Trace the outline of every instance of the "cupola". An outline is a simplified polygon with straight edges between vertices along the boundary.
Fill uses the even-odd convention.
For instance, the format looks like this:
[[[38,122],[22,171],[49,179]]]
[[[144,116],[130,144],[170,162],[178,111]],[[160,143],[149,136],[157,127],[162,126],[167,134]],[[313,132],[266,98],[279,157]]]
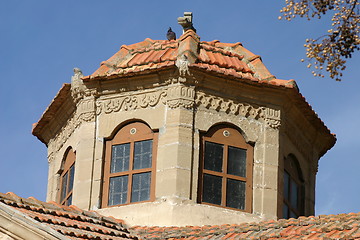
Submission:
[[[65,83],[33,128],[33,134],[47,146],[49,167],[47,199],[66,205],[72,204],[87,210],[96,210],[102,214],[124,219],[128,224],[166,226],[200,225],[249,222],[314,214],[315,194],[315,182],[319,159],[335,144],[336,138],[324,124],[301,94],[295,81],[278,79],[269,72],[259,56],[244,48],[241,43],[223,43],[219,41],[201,41],[195,30],[190,12],[177,20],[184,28],[183,34],[176,40],[153,40],[148,38],[139,43],[121,46],[119,51],[107,60],[91,75],[84,76],[79,68],[75,68],[71,84]]]

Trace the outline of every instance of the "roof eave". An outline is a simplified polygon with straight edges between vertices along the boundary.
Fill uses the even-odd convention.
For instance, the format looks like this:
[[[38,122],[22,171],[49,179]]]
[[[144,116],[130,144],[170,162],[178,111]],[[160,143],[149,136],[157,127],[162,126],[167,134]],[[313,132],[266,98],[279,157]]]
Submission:
[[[32,134],[37,137],[40,141],[47,145],[47,143],[40,133],[42,133],[42,129],[52,120],[55,114],[64,102],[70,95],[70,92],[71,84],[67,83],[64,83],[50,104],[46,109],[40,118],[38,122],[33,124],[32,130]]]

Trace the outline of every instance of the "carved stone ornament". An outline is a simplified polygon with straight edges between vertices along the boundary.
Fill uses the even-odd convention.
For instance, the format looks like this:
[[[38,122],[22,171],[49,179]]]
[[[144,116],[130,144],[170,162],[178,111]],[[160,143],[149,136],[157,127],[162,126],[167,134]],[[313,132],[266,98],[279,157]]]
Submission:
[[[81,122],[85,121],[86,122],[90,122],[95,120],[95,103],[93,99],[89,99],[91,100],[83,100],[79,105],[77,111],[77,119]]]
[[[280,110],[271,109],[266,107],[253,106],[249,104],[245,103],[236,103],[231,100],[226,100],[219,97],[211,96],[206,95],[206,94],[201,92],[197,92],[195,102],[197,107],[202,106],[208,109],[212,109],[212,110],[224,112],[242,116],[247,118],[251,118],[257,120],[261,120],[265,122],[269,127],[276,129],[280,128]]]
[[[52,150],[56,152],[57,151],[62,147],[67,140],[72,134],[79,125],[80,125],[81,121],[74,116],[66,122],[65,126],[62,129],[55,137],[49,141],[49,145],[53,146],[52,147]]]
[[[73,71],[74,71],[74,75],[71,78],[71,94],[75,101],[78,101],[82,96],[85,90],[85,86],[81,78],[85,76],[83,75],[82,71],[78,68],[74,68]]]
[[[184,54],[177,58],[177,59],[175,64],[178,68],[180,76],[183,76],[190,75],[189,66],[189,62],[187,56]]]
[[[136,95],[130,96],[123,96],[115,98],[98,101],[96,103],[96,114],[98,115],[102,113],[108,114],[113,112],[124,111],[134,110],[140,108],[154,107],[160,102],[164,104],[167,93],[166,91],[160,91],[158,92],[153,92]]]
[[[176,86],[168,89],[167,100],[167,104],[170,108],[174,108],[183,107],[190,109],[194,106],[195,90],[192,88],[181,85]]]
[[[280,117],[280,110],[271,109],[269,108],[265,108],[265,121],[269,127],[270,126],[272,128],[277,129],[279,128],[281,124]]]

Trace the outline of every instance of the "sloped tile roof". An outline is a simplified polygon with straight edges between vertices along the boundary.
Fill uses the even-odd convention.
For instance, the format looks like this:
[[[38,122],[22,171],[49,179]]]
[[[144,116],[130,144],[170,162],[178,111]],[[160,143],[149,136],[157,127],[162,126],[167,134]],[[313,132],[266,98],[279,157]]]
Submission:
[[[106,217],[101,215],[94,211],[85,211],[73,206],[68,207],[60,205],[54,202],[48,202],[50,203],[43,202],[31,197],[26,199],[18,197],[18,196],[12,193],[4,194],[0,193],[0,202],[9,206],[13,209],[37,221],[39,224],[47,226],[70,239],[96,239],[100,240],[109,239],[139,239],[130,233],[122,221],[111,217]]]
[[[130,45],[123,45],[118,52],[106,61],[102,62],[100,68],[90,75],[83,78],[84,80],[99,79],[105,79],[128,76],[147,73],[157,70],[166,69],[176,66],[176,62],[184,53],[188,58],[190,68],[231,76],[240,79],[261,83],[263,82],[278,86],[284,86],[288,88],[296,88],[296,84],[294,80],[284,80],[276,79],[267,69],[262,62],[260,57],[252,53],[243,47],[241,43],[222,43],[217,40],[209,42],[200,40],[199,36],[192,30],[187,30],[178,40],[153,40],[148,38],[141,42]],[[276,80],[276,85],[275,83],[268,80]]]
[[[294,79],[284,80],[275,78],[269,71],[263,63],[260,56],[256,55],[243,47],[241,43],[222,43],[218,40],[210,41],[200,41],[200,37],[192,30],[188,30],[176,40],[153,40],[148,38],[141,42],[130,45],[125,45],[121,46],[120,50],[107,60],[102,62],[100,67],[93,74],[81,78],[86,82],[95,80],[102,81],[109,79],[119,78],[152,73],[170,69],[176,70],[177,61],[181,60],[183,56],[186,56],[189,69],[203,72],[222,77],[224,77],[238,81],[267,87],[287,90],[291,97],[296,103],[309,121],[322,130],[326,135],[330,135],[327,146],[320,151],[320,156],[324,155],[336,142],[336,137],[330,131],[305,99],[299,91],[298,87]],[[38,123],[33,125],[33,134],[46,144],[47,142],[42,135],[42,131],[63,101],[64,96],[69,96],[70,84],[63,87],[40,119]]]
[[[212,239],[260,239],[264,240],[287,239],[308,239],[312,240],[327,239],[360,239],[360,213],[354,213],[334,215],[325,215],[305,217],[300,217],[297,219],[285,219],[265,221],[254,223],[197,226],[175,227],[156,227],[136,226],[131,228],[127,228],[122,220],[103,216],[94,211],[84,211],[74,206],[66,207],[53,202],[46,203],[31,197],[26,199],[19,197],[12,193],[4,194],[0,193],[0,202],[25,215],[33,219],[43,226],[49,227],[69,239],[151,239],[170,239],[174,240],[187,239],[199,240]]]
[[[136,232],[145,239],[191,239],[195,240],[216,239],[259,239],[263,240],[286,239],[310,239],[314,240],[323,239],[360,239],[360,213],[348,213],[350,214],[329,215],[325,215],[306,217],[301,217],[297,219],[281,219],[277,221],[273,220],[256,223],[231,224],[215,226],[206,226],[198,227],[194,226],[180,227],[134,227],[130,229]]]

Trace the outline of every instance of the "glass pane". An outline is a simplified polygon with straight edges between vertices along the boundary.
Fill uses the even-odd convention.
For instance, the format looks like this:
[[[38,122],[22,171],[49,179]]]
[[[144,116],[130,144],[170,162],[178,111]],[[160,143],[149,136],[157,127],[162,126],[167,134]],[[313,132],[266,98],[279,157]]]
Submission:
[[[134,165],[133,169],[138,169],[149,168],[151,167],[152,157],[152,140],[145,140],[147,141],[143,141],[135,142],[134,151]]]
[[[295,212],[291,211],[290,212],[290,218],[298,218],[298,216]]]
[[[245,210],[245,193],[246,187],[245,182],[237,180],[229,179],[227,179],[227,185],[226,206],[229,207]]]
[[[128,143],[124,144],[116,145],[112,146],[111,169],[111,173],[127,171],[129,170],[130,147],[130,143]]]
[[[292,207],[296,209],[298,209],[298,186],[292,179],[290,180],[291,186],[291,197],[290,202]]]
[[[283,217],[284,219],[288,219],[289,218],[288,207],[286,204],[283,204]]]
[[[67,193],[71,192],[73,188],[74,175],[75,165],[72,165],[69,171],[70,175],[69,176],[69,183],[67,191]]]
[[[121,177],[116,177],[110,178],[109,195],[109,200],[108,204],[109,206],[121,204],[125,204],[127,200],[128,184],[128,176],[119,176]]]
[[[68,176],[68,172],[66,172],[66,173],[62,178],[61,196],[61,201],[63,201],[65,199],[67,191],[67,186]]]
[[[246,177],[246,150],[244,149],[233,147],[228,146],[228,170],[227,168],[228,174],[230,174],[239,176],[243,177]]]
[[[71,194],[66,201],[65,205],[68,206],[70,206],[72,203],[72,194]]]
[[[205,142],[205,152],[204,165],[204,169],[220,172],[222,172],[223,158],[223,145],[210,142]]]
[[[149,172],[145,172],[147,173],[134,174],[133,176],[132,189],[131,202],[136,202],[149,200],[150,198],[151,175],[151,173]]]
[[[203,191],[202,201],[205,202],[214,204],[221,205],[222,185],[222,178],[220,177],[207,174],[204,174]]]
[[[284,199],[289,200],[289,181],[290,179],[288,174],[285,170],[284,175]]]

